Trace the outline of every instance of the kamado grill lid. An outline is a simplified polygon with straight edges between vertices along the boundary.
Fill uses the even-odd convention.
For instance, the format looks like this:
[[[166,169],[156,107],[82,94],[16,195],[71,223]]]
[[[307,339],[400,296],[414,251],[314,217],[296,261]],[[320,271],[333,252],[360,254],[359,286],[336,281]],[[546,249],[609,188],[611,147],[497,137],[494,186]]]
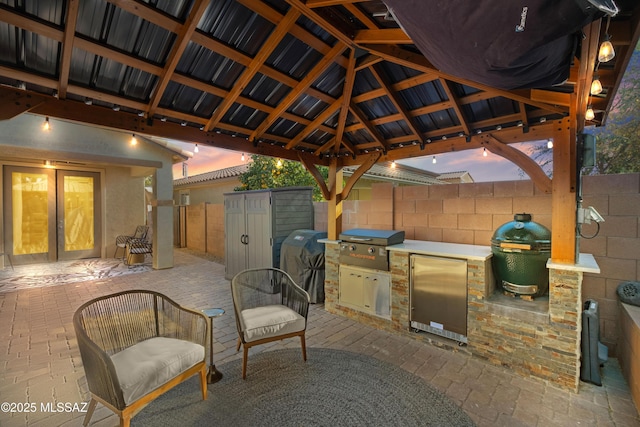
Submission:
[[[351,229],[340,234],[339,237],[342,241],[357,243],[366,243],[376,245],[396,245],[394,244],[404,243],[405,231],[387,230],[365,229]]]

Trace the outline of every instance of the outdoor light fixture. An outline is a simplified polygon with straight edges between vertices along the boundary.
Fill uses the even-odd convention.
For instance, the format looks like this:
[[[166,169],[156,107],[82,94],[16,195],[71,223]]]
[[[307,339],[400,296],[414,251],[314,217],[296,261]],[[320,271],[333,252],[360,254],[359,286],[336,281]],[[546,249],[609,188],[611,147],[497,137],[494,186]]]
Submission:
[[[595,114],[591,105],[589,105],[585,113],[585,119],[589,121],[593,120],[595,118]]]
[[[49,118],[48,115],[45,119],[44,124],[43,122],[43,127],[42,127],[44,131],[49,131],[50,129],[50,125]]]
[[[112,107],[113,111],[117,111],[116,112],[120,110],[120,106],[119,105],[115,105]]]
[[[601,82],[600,82],[598,74],[595,74],[592,82],[590,91],[591,95],[596,95],[600,94],[603,90]]]
[[[610,36],[606,33],[605,39],[600,46],[598,56],[598,62],[607,62],[611,60],[615,57],[615,51],[613,46],[610,40]]]
[[[196,153],[200,152],[199,151],[199,149],[198,144],[195,144],[194,151]]]
[[[133,146],[137,145],[137,137],[136,139],[135,134],[132,134],[132,137],[130,141],[130,144]]]
[[[395,159],[393,162],[392,160],[391,168],[394,169],[396,168],[396,164]]]
[[[436,157],[434,154],[432,161],[433,164],[436,164],[437,162]]]
[[[553,149],[553,141],[552,139],[548,139],[547,146],[547,148],[551,149],[552,147]]]
[[[278,159],[276,165],[277,168],[281,168],[283,165],[282,160],[280,159]]]
[[[487,157],[488,155],[486,148],[487,147],[483,148],[483,157]]]
[[[615,51],[613,46],[610,40],[609,28],[611,17],[608,17],[605,32],[604,41],[601,43],[598,54],[598,61],[602,63],[603,62],[607,62],[611,60],[615,57]]]
[[[243,152],[241,156],[241,161],[243,161],[244,163],[245,159],[245,155]]]
[[[179,124],[184,127],[188,126],[187,125],[187,122],[185,121],[183,121]]]

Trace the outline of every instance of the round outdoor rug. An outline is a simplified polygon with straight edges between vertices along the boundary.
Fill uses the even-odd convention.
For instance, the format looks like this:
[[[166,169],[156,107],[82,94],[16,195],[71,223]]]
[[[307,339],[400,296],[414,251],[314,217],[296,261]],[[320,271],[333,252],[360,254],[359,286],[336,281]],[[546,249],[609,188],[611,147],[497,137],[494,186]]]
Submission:
[[[221,381],[209,385],[207,401],[202,400],[198,378],[194,377],[158,398],[132,419],[133,426],[264,426],[474,426],[472,420],[448,398],[420,378],[395,366],[368,356],[338,350],[309,348],[307,362],[303,362],[300,349],[278,350],[249,355],[246,380],[241,380],[241,360],[236,360],[217,367],[224,375]]]

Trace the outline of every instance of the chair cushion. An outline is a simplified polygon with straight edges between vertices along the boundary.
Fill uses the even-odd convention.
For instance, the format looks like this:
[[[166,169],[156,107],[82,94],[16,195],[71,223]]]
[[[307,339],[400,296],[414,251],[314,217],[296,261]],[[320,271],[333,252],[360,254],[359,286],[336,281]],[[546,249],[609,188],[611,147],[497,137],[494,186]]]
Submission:
[[[122,389],[125,402],[129,405],[148,393],[205,359],[205,348],[201,345],[178,339],[159,337],[155,337],[136,344],[111,356]]]
[[[250,342],[258,340],[301,331],[305,329],[306,323],[305,318],[293,310],[283,305],[271,305],[243,310],[240,314],[241,324],[244,325],[244,337],[246,342]]]

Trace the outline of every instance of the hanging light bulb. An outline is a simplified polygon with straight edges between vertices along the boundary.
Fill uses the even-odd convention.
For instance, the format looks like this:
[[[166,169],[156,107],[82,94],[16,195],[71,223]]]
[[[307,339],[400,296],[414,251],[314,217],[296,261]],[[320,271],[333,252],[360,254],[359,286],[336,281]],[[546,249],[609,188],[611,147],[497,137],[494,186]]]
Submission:
[[[243,161],[244,163],[245,159],[245,155],[243,152],[241,156],[241,161]]]
[[[436,161],[436,157],[434,154],[432,161],[433,164],[436,164],[437,160]]]
[[[598,62],[607,62],[611,60],[615,57],[615,50],[610,40],[610,35],[606,33],[604,41],[601,44],[599,49],[598,58]]]
[[[553,149],[553,141],[552,139],[548,139],[547,146],[547,148],[551,149],[552,147]]]
[[[198,144],[195,144],[194,151],[196,153],[200,152],[199,151],[199,149]]]
[[[43,124],[43,130],[45,131],[49,131],[50,129],[49,117],[47,116]]]
[[[600,82],[598,74],[594,74],[594,79],[592,82],[590,91],[591,95],[596,95],[600,94],[603,90],[601,82]]]
[[[395,159],[393,162],[392,160],[391,168],[394,169],[396,168],[396,164]]]
[[[487,147],[483,148],[483,157],[487,157],[488,155],[486,148]]]
[[[278,159],[277,162],[276,166],[277,168],[281,168],[283,164],[281,159]]]
[[[130,144],[133,146],[137,145],[137,141],[138,143],[136,136],[135,138],[135,134],[132,134],[132,137],[130,141]]]
[[[595,114],[591,105],[589,105],[585,113],[585,119],[589,121],[593,120],[595,118]]]

